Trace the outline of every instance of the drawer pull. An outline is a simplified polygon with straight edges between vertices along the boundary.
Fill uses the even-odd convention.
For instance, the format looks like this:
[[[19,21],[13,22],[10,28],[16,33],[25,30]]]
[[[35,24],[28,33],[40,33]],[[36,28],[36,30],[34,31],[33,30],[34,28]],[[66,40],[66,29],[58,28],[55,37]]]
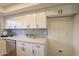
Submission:
[[[58,14],[60,14],[60,10],[58,10]]]
[[[38,48],[40,48],[40,46],[35,46]]]
[[[38,29],[38,24],[36,26]]]
[[[31,26],[27,25],[27,29],[28,28]]]
[[[33,53],[34,55],[34,51],[33,49]]]
[[[25,51],[25,48],[22,47],[22,49],[21,47],[22,51]]]
[[[23,42],[22,45],[25,45]]]

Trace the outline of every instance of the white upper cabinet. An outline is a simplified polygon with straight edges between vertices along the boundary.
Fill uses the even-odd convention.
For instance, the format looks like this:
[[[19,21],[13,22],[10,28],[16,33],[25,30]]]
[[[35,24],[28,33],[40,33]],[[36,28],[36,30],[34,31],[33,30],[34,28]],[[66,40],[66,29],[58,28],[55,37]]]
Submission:
[[[11,18],[5,20],[5,29],[14,29],[21,28],[25,28],[24,21],[20,18],[23,16],[19,17]]]
[[[30,29],[35,28],[46,28],[46,10],[44,9],[42,10],[37,10],[37,12],[36,14],[36,10],[31,12],[29,12],[26,14],[18,16],[10,17],[9,19],[9,16],[6,20],[6,22],[5,26],[6,24],[5,28],[12,29],[27,29],[32,28]]]
[[[27,23],[26,27],[29,28],[36,28],[36,11],[32,11],[34,12],[30,12],[30,13],[26,15],[25,24]]]
[[[36,28],[36,13],[32,12],[31,12],[28,14],[16,17],[15,18],[16,23],[17,22],[16,26],[18,27],[16,28]]]
[[[13,18],[13,20],[15,23],[14,29],[17,28],[24,28],[24,24],[22,20],[22,15],[21,17],[17,17]]]
[[[58,7],[60,8],[60,13],[64,15],[66,14],[67,15],[72,15],[77,13],[77,4],[69,4],[71,5],[66,5]]]
[[[63,16],[70,16],[76,14],[77,14],[77,4],[67,4],[69,5],[64,5],[56,7],[48,8],[47,9],[47,14],[46,12],[47,16],[51,17],[52,15],[52,17]]]
[[[5,27],[3,28],[10,29],[14,29],[16,25],[15,21],[10,18],[10,19],[5,20]]]
[[[37,10],[37,18],[36,22],[37,20],[37,26],[36,24],[37,28],[46,28],[46,9],[42,9],[44,10]]]
[[[35,11],[29,13],[18,17],[15,17],[15,20],[17,22],[17,25],[16,24],[17,28],[36,28],[36,14]],[[18,26],[17,25],[18,25]]]
[[[54,16],[59,15],[59,11],[60,12],[58,7],[54,7],[50,8],[47,8],[46,16]]]
[[[36,28],[36,11],[32,11],[34,12],[31,12],[27,14],[13,17],[7,18],[5,22],[6,24],[5,23],[5,28],[10,29],[21,29],[32,28]]]

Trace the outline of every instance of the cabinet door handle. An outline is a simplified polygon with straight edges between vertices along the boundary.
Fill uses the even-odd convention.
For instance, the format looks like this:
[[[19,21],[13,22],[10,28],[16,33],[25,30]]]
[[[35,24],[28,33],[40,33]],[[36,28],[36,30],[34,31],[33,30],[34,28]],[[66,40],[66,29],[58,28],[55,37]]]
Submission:
[[[25,51],[25,48],[24,47],[20,48],[23,50],[21,51]]]
[[[62,9],[60,13],[62,14]]]
[[[35,46],[38,48],[40,48],[40,46]]]
[[[58,14],[60,14],[60,10],[58,10]]]
[[[31,26],[27,25],[27,29],[28,28]]]
[[[23,42],[22,45],[25,45]]]
[[[16,26],[13,27],[16,28]]]
[[[34,55],[34,51],[33,49],[33,53]]]
[[[38,29],[38,24],[36,26]]]

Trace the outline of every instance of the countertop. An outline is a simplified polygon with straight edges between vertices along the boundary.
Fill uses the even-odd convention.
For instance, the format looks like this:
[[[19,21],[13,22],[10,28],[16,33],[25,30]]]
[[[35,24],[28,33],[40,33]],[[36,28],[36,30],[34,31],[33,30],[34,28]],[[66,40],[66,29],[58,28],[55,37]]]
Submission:
[[[19,41],[23,41],[27,42],[36,43],[44,44],[47,43],[47,38],[46,37],[42,37],[30,38],[26,38],[26,36],[15,36],[11,37],[0,37],[2,39],[6,39],[4,40],[9,39]]]

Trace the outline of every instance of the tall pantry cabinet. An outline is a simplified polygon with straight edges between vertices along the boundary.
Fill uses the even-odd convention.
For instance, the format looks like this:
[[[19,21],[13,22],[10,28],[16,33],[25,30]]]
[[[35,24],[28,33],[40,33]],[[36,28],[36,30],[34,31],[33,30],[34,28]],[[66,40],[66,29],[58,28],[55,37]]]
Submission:
[[[74,32],[73,31],[73,27],[75,26],[73,21],[73,19],[74,21],[73,16],[78,14],[78,4],[66,4],[68,5],[64,5],[51,8],[53,7],[49,8],[47,8],[47,13],[46,14],[48,18],[48,43],[49,47],[48,50],[50,50],[48,55],[52,55],[56,56],[60,55],[58,56],[62,55],[67,56],[65,55],[70,56],[74,55],[74,49],[73,42],[74,37],[73,39],[74,35],[73,37]],[[77,39],[74,40],[75,42]],[[75,43],[76,47],[78,44],[76,45]],[[76,32],[75,33],[76,35]]]

